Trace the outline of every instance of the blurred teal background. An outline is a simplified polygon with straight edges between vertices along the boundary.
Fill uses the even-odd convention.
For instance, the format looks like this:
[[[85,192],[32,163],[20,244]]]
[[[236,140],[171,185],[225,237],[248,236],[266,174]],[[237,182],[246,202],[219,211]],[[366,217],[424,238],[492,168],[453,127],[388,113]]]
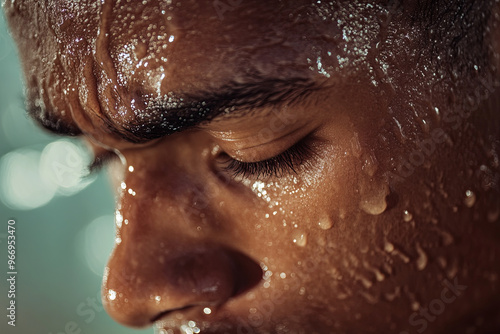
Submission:
[[[0,17],[0,269],[2,280],[0,292],[0,306],[2,310],[0,333],[45,334],[67,334],[153,333],[152,329],[141,331],[127,329],[117,324],[102,310],[99,293],[103,270],[114,243],[114,201],[104,172],[93,179],[82,177],[88,157],[78,141],[48,135],[34,125],[26,116],[23,108],[22,85],[19,62],[2,13]],[[16,220],[17,312],[16,327],[7,325],[7,236],[7,222],[10,218]]]

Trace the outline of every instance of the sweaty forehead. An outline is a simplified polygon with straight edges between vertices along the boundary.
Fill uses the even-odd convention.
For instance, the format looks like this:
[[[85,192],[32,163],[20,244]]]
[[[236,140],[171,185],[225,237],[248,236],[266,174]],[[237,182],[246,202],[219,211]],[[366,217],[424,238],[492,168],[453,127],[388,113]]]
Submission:
[[[47,117],[57,115],[56,119],[62,119],[70,113],[75,117],[75,99],[84,111],[79,114],[95,114],[114,123],[123,124],[134,118],[145,108],[148,99],[176,95],[191,95],[206,91],[215,91],[229,82],[241,84],[256,78],[307,78],[317,73],[326,74],[323,66],[338,65],[339,59],[347,59],[349,50],[357,50],[355,57],[350,54],[350,60],[367,54],[379,26],[376,14],[378,10],[361,2],[341,1],[324,4],[315,1],[295,0],[249,1],[229,0],[205,1],[183,0],[143,1],[23,1],[6,1],[5,8],[24,63],[29,100],[39,100],[47,112]]]
[[[339,0],[326,3],[307,0],[286,0],[256,1],[232,0],[200,1],[188,0],[139,1],[22,1],[6,1],[5,9],[19,46],[26,73],[29,99],[41,101],[48,115],[57,115],[57,121],[70,114],[75,118],[95,117],[126,129],[127,124],[144,122],[144,110],[154,98],[168,99],[196,95],[202,92],[216,92],[229,83],[241,85],[264,78],[269,82],[282,82],[297,79],[313,81],[327,80],[332,84],[346,73],[369,72],[366,68],[382,35],[381,28],[383,22],[394,21],[396,12],[390,13],[382,1],[355,1]]]
[[[20,11],[30,22],[30,29],[36,29],[47,38],[54,37],[59,52],[66,58],[81,58],[86,54],[93,56],[117,83],[126,86],[135,82],[144,86],[155,86],[148,89],[174,91],[183,86],[198,85],[201,90],[209,83],[217,86],[219,81],[232,77],[237,80],[239,76],[263,74],[267,76],[283,75],[300,76],[316,60],[317,50],[321,50],[323,45],[328,45],[330,53],[336,54],[335,45],[349,38],[342,30],[341,20],[346,24],[365,16],[363,29],[369,32],[371,28],[366,19],[369,11],[365,5],[352,5],[347,1],[340,1],[326,5],[313,1],[251,1],[235,0],[205,1],[183,0],[145,1],[108,1],[99,2],[93,1],[52,1],[30,2]],[[14,6],[24,6],[18,2],[13,2]]]
[[[292,32],[290,18],[291,8],[300,9],[297,5],[288,7],[279,1],[257,2],[243,2],[232,5],[226,2],[198,1],[165,1],[154,4],[138,5],[134,8],[119,2],[105,6],[102,16],[106,16],[101,22],[102,29],[108,31],[110,37],[102,39],[114,62],[119,64],[120,72],[143,82],[150,79],[163,91],[192,91],[196,89],[208,89],[207,85],[218,86],[222,82],[253,72],[260,72],[272,77],[283,70],[291,72],[301,70],[292,66],[298,63],[299,55],[307,52],[305,42],[299,45],[300,37],[313,34],[315,29],[311,24],[297,28]]]

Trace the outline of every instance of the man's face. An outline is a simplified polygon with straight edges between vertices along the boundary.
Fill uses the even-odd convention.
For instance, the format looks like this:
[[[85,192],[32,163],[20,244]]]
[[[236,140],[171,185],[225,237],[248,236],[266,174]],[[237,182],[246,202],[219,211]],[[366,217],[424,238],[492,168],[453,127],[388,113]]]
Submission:
[[[133,326],[157,325],[160,333],[251,333],[412,332],[432,328],[428,333],[477,323],[477,316],[482,316],[482,328],[494,328],[498,313],[499,204],[498,173],[499,126],[495,42],[496,26],[489,15],[494,5],[487,2],[441,9],[439,5],[419,1],[394,4],[381,1],[166,1],[48,1],[31,3],[7,1],[5,8],[24,63],[30,111],[44,126],[61,133],[84,135],[96,153],[96,165],[115,156],[111,168],[117,195],[116,222],[116,246],[105,272],[102,297],[109,313],[120,322]],[[436,299],[446,310],[437,309]]]

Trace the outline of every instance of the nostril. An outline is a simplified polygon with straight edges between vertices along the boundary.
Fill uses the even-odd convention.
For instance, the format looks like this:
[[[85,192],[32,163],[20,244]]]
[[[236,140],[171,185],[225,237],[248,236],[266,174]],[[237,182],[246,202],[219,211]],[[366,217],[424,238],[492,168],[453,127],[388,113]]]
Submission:
[[[187,311],[192,308],[199,307],[219,305],[223,304],[228,300],[237,296],[249,290],[260,282],[263,275],[261,267],[254,261],[240,252],[229,250],[219,250],[207,252],[191,254],[175,260],[175,264],[170,266],[174,270],[169,273],[171,280],[175,281],[176,290],[181,289],[184,294],[193,294],[197,295],[197,299],[192,299],[189,305],[173,308],[165,308],[152,318],[151,321],[155,322],[167,317],[174,313],[183,312]]]
[[[194,305],[190,305],[186,306],[175,309],[168,310],[160,313],[151,319],[151,322],[154,323],[162,318],[167,316],[172,313],[177,312],[181,312],[192,308],[196,306]]]
[[[203,249],[182,255],[169,261],[172,263],[166,265],[164,274],[176,290],[185,294],[194,294],[200,297],[192,304],[198,304],[199,301],[207,302],[212,304],[217,303],[221,303],[234,296],[250,289],[257,284],[262,278],[263,273],[260,265],[247,256],[237,251],[226,249]]]
[[[234,290],[237,282],[233,268],[234,266],[233,260],[228,253],[220,249],[197,249],[174,258],[170,259],[164,269],[164,277],[171,285],[171,289],[175,289],[177,293],[192,297],[190,301],[194,305],[202,302],[215,303],[219,303],[223,302],[232,296]]]
[[[236,280],[235,289],[232,296],[236,296],[245,292],[249,290],[255,286],[261,281],[263,276],[263,272],[261,266],[253,260],[245,255],[239,252],[233,251],[228,251],[233,260],[235,276]]]

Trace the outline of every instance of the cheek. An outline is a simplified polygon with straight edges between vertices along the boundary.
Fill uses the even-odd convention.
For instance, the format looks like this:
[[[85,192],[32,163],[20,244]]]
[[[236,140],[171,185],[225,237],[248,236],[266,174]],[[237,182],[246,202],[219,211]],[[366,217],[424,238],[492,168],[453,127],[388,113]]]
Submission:
[[[301,253],[300,247],[312,254],[316,253],[316,248],[325,246],[329,238],[339,236],[339,232],[355,228],[361,216],[377,216],[387,209],[387,197],[390,192],[386,180],[378,169],[378,162],[369,149],[360,147],[355,135],[341,144],[325,148],[305,166],[298,169],[298,173],[275,181],[246,181],[245,186],[250,189],[260,202],[264,204],[263,209],[255,212],[254,220],[261,221],[256,226],[267,235],[273,235],[274,240],[271,244],[279,243],[280,247],[290,248],[290,254]]]

